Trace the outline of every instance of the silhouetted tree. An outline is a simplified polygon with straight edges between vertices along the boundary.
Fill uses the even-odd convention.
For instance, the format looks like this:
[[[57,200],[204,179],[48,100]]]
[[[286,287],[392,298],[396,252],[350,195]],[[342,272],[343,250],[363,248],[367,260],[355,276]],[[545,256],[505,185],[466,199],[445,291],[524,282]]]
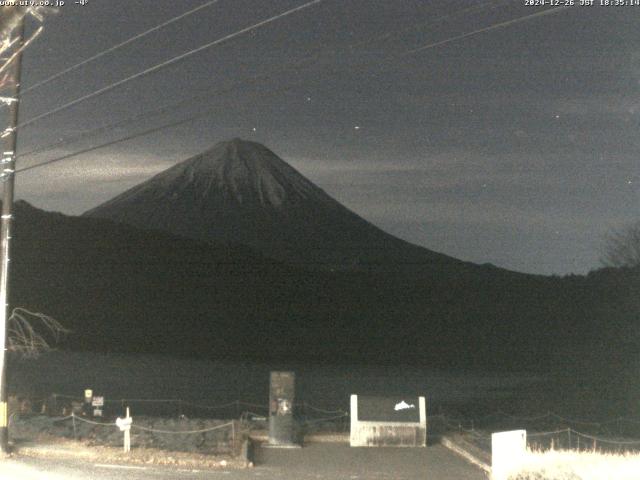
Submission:
[[[14,309],[11,316],[8,321],[7,338],[7,350],[16,353],[22,357],[33,358],[44,352],[52,349],[52,344],[58,342],[61,336],[69,332],[56,320],[44,314],[32,312],[23,308],[18,307]]]
[[[615,230],[608,235],[605,242],[602,258],[602,262],[605,266],[614,267],[640,267],[640,221],[637,221],[622,228]]]

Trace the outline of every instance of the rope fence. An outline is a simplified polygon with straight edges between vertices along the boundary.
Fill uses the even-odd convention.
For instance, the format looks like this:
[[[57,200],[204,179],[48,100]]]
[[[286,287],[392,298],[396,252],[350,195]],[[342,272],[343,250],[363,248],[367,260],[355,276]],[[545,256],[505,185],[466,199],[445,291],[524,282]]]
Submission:
[[[640,431],[637,427],[640,423],[640,419],[622,416],[599,421],[571,418],[550,411],[536,415],[521,416],[499,410],[473,418],[455,417],[440,413],[427,416],[432,432],[458,432],[466,435],[484,448],[490,447],[491,431],[502,429],[526,428],[529,444],[535,448],[556,448],[601,451],[640,449]],[[237,434],[244,435],[267,419],[268,406],[239,400],[215,405],[209,405],[177,399],[105,399],[103,403],[126,405],[133,403],[144,405],[162,404],[179,405],[217,413],[224,413],[225,409],[235,409],[240,412],[237,416],[225,417],[239,419],[204,428],[181,429],[179,422],[176,429],[155,428],[151,425],[144,425],[147,419],[131,424],[130,429],[142,433],[176,436],[206,434],[217,430],[230,429],[227,439],[232,437],[235,445]],[[349,411],[314,406],[304,401],[294,405],[305,412],[296,414],[296,420],[300,428],[308,428],[307,432],[318,431],[328,426],[335,431],[349,429]],[[73,434],[77,435],[77,421],[98,427],[118,428],[117,423],[101,421],[74,413],[50,419],[54,425],[69,421],[73,422]],[[54,398],[72,400],[82,404],[82,397],[55,393]],[[621,430],[624,424],[636,428],[632,436]],[[608,429],[603,436],[601,429],[617,424],[617,434]],[[485,428],[477,423],[490,420],[496,420]],[[510,425],[499,424],[500,419],[507,420]],[[13,425],[15,421],[13,414],[10,421]],[[554,424],[565,428],[553,428]],[[575,428],[581,426],[590,431]],[[553,427],[544,430],[544,425]],[[190,421],[181,415],[180,419]]]
[[[598,427],[618,423],[627,423],[640,425],[640,418],[622,416],[597,422],[588,420],[569,418],[551,411],[531,416],[525,416],[508,413],[500,410],[480,416],[468,417],[456,417],[440,413],[427,416],[431,419],[438,418],[446,418],[449,422],[462,425],[472,425],[491,418],[503,418],[521,422],[533,422],[548,419],[554,419],[568,424]],[[237,400],[221,404],[212,405],[204,404],[178,399],[120,398],[122,399],[105,399],[104,404],[128,404],[137,403],[160,404],[177,404],[193,408],[213,411],[228,408],[234,408],[246,407],[268,411],[267,405]],[[314,412],[332,415],[338,415],[346,413],[346,409],[334,409],[322,408],[304,401],[293,405],[307,413]],[[52,397],[82,402],[83,398],[78,396],[54,393]]]
[[[232,421],[223,424],[205,428],[186,430],[170,430],[155,428],[137,424],[134,422],[130,425],[130,429],[157,434],[165,435],[188,435],[203,434],[222,429],[230,429],[234,445],[236,440],[236,422]],[[58,423],[70,420],[73,422],[73,429],[74,437],[77,437],[76,421],[99,427],[119,428],[117,422],[106,423],[93,420],[72,413],[71,415],[53,419],[52,423]],[[348,417],[348,413],[343,413],[339,415],[304,421],[304,425],[313,425],[325,422],[331,422]],[[250,430],[245,423],[248,415],[253,413],[248,411],[242,413],[239,423],[239,433],[245,433]]]
[[[320,423],[329,422],[334,421],[339,419],[343,419],[349,416],[348,414],[344,413],[341,415],[339,415],[332,417],[323,418],[308,420],[304,423],[307,425],[312,425]]]
[[[132,424],[131,428],[150,432],[154,433],[167,434],[184,434],[188,435],[195,434],[204,433],[229,427],[233,428],[234,425],[232,421],[224,424],[208,428],[192,430],[169,430],[155,429],[134,424]]]
[[[640,446],[640,418],[624,416],[596,421],[569,417],[550,411],[533,415],[518,415],[497,409],[497,411],[471,417],[452,416],[441,413],[427,416],[435,432],[439,429],[467,434],[479,441],[487,441],[491,438],[486,431],[495,429],[526,428],[530,431],[528,437],[542,441],[553,436],[566,435],[564,443],[586,445],[589,441],[606,445],[631,446]],[[167,405],[172,409],[170,414],[185,418],[184,413],[202,414],[206,412],[213,417],[224,419],[233,418],[239,419],[241,428],[255,428],[256,422],[264,422],[268,416],[268,405],[239,400],[217,404],[205,404],[174,398],[157,399],[149,398],[132,398],[110,399],[106,398],[103,404],[126,406],[139,404],[141,412],[154,406]],[[314,429],[321,429],[333,426],[337,430],[347,430],[349,426],[349,410],[314,405],[303,401],[295,404],[295,417],[299,426]],[[211,430],[225,428],[221,426],[204,429],[181,431],[154,429],[134,424],[131,429],[168,434],[176,434],[205,433]],[[112,424],[107,424],[73,414],[54,420],[58,422],[72,419],[103,426]],[[71,400],[82,404],[84,399],[78,396],[62,394],[52,394],[53,399]]]
[[[527,432],[527,438],[533,437],[546,436],[557,435],[563,433],[567,433],[572,429],[563,429],[561,430],[552,431],[544,432],[539,432],[531,433]]]
[[[591,421],[566,417],[553,412],[549,412],[533,416],[522,416],[510,414],[500,411],[478,417],[470,418],[461,418],[445,416],[450,425],[452,423],[459,425],[456,427],[465,430],[465,425],[470,425],[472,430],[474,426],[489,418],[502,418],[516,422],[526,423],[531,422],[540,422],[544,420],[553,420],[570,425],[580,425],[588,427],[600,428],[615,424],[620,425],[625,424],[640,425],[640,419],[622,416],[600,421]]]
[[[593,435],[570,428],[549,431],[527,433],[527,438],[535,438],[555,436],[562,434],[574,435],[576,439],[581,438],[591,440],[599,443],[615,445],[640,445],[640,439],[636,440],[606,438],[601,436]],[[188,435],[204,433],[225,428],[234,428],[234,422],[229,422],[207,428],[188,430],[172,430],[156,429],[140,425],[132,424],[130,428],[154,433],[167,434],[181,434]],[[110,427],[118,427],[115,423],[100,422],[92,420],[73,414],[55,419],[51,421],[55,423],[71,420],[78,421],[97,426]],[[483,434],[480,430],[462,428],[463,433],[468,433],[477,438],[484,439],[491,439],[491,434]],[[346,412],[340,415],[312,420],[306,422],[309,424],[324,422],[345,418],[349,416]],[[441,418],[447,426],[453,429],[459,429],[459,426],[447,421],[447,417],[442,414],[431,416],[431,418]],[[253,412],[248,411],[243,413],[243,418],[247,415],[258,415]]]
[[[160,422],[168,422],[175,425],[176,429],[156,428],[152,422],[159,420],[141,419],[134,420],[127,411],[127,416],[108,423],[87,418],[74,414],[49,420],[51,425],[59,425],[63,422],[71,421],[71,425],[64,427],[62,431],[58,430],[58,435],[71,436],[76,439],[87,438],[108,445],[124,445],[124,452],[129,452],[131,444],[131,432],[139,432],[136,442],[142,445],[151,445],[156,446],[160,443],[172,449],[179,450],[186,447],[189,452],[196,445],[208,451],[213,448],[218,449],[222,448],[223,452],[238,452],[245,434],[249,432],[242,428],[241,422],[234,420],[223,423],[202,428],[192,428],[206,421],[197,420],[196,425],[190,424],[180,427],[180,420],[170,419],[161,419]],[[210,436],[210,432],[225,431],[222,435]],[[195,442],[187,437],[201,435]],[[170,440],[180,436],[186,437],[182,439]],[[80,428],[81,424],[86,424],[86,428]],[[189,429],[183,427],[193,427]]]
[[[234,408],[238,414],[234,416],[244,422],[256,419],[266,419],[268,412],[268,406],[239,400],[215,405],[207,405],[180,399],[161,399],[124,398],[120,399],[104,399],[104,403],[113,405],[150,404],[170,404],[176,406],[182,406],[212,412],[218,412]],[[293,405],[303,410],[305,414],[297,414],[296,419],[301,426],[310,425],[317,425],[327,422],[336,421],[348,417],[349,413],[345,410],[321,408],[305,402],[301,402]],[[97,425],[113,425],[89,420],[83,416],[73,414],[54,420],[61,421],[73,418]],[[63,394],[52,394],[54,398],[71,400],[78,404],[84,401],[83,397]],[[132,428],[150,431],[150,429],[133,424]],[[263,413],[258,413],[251,409],[255,409]],[[166,431],[162,433],[175,433]],[[193,433],[201,433],[199,430]]]
[[[221,414],[226,410],[226,419],[230,413],[234,418],[238,418],[244,411],[251,410],[254,416],[259,417],[266,416],[269,410],[267,405],[239,400],[220,404],[212,405],[204,404],[178,399],[120,398],[122,399],[104,399],[104,405],[132,406],[136,404],[143,405],[160,405],[164,404],[168,405],[173,409],[172,413],[176,413],[182,416],[185,411],[190,409],[192,414],[198,411],[205,411],[214,414]],[[296,416],[304,421],[308,418],[317,419],[321,421],[323,416],[331,416],[349,414],[345,409],[329,409],[313,405],[304,401],[293,405],[297,408]],[[84,402],[83,398],[78,396],[62,394],[52,394],[55,403],[60,399],[78,403]],[[255,413],[256,410],[262,412],[261,414]]]
[[[527,441],[535,448],[562,448],[572,450],[615,450],[619,451],[631,447],[636,447],[640,448],[640,439],[618,438],[608,438],[598,435],[591,434],[571,428],[564,428],[547,431],[527,431]],[[473,428],[468,429],[448,422],[445,417],[444,424],[451,429],[468,435],[482,447],[490,451],[491,433]],[[597,423],[595,422],[584,422],[587,423]]]
[[[118,426],[114,423],[110,423],[98,422],[91,420],[87,419],[83,417],[73,414],[64,418],[70,418],[75,421],[76,420],[78,420],[88,424],[96,425],[101,426],[114,427]]]

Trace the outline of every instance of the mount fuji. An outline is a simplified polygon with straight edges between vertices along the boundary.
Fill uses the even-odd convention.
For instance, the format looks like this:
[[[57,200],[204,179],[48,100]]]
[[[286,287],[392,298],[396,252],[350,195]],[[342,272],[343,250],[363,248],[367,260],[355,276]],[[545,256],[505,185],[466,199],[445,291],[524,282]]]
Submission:
[[[174,166],[87,212],[83,216],[105,218],[142,228],[161,230],[192,239],[246,245],[266,256],[289,263],[325,269],[348,270],[385,270],[409,267],[434,271],[452,268],[474,269],[472,265],[409,243],[386,233],[342,205],[263,145],[238,138],[216,144],[213,148]]]

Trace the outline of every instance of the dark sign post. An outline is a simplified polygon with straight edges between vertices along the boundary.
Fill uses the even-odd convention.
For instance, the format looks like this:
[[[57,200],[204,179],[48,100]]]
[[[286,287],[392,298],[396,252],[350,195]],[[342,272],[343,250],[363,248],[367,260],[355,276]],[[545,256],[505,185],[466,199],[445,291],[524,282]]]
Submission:
[[[269,445],[273,446],[290,447],[295,446],[295,425],[293,415],[293,409],[295,393],[295,374],[292,372],[271,372],[270,381],[269,412]]]
[[[93,390],[91,389],[85,389],[84,394],[84,401],[82,407],[82,415],[87,416],[91,416],[92,410],[92,405],[91,405],[93,397]]]

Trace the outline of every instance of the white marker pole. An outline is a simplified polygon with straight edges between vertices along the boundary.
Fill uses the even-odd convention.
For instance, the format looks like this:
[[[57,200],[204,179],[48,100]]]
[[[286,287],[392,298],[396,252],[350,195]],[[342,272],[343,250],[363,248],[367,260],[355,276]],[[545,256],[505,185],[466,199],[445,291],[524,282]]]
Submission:
[[[124,432],[124,452],[126,453],[130,452],[130,411],[128,406],[126,409],[126,420],[127,424],[126,428]]]
[[[130,451],[130,430],[132,422],[132,418],[130,416],[130,411],[128,406],[126,409],[126,417],[123,419],[119,417],[116,420],[116,424],[124,434],[124,440],[123,444],[124,452],[127,453]]]

